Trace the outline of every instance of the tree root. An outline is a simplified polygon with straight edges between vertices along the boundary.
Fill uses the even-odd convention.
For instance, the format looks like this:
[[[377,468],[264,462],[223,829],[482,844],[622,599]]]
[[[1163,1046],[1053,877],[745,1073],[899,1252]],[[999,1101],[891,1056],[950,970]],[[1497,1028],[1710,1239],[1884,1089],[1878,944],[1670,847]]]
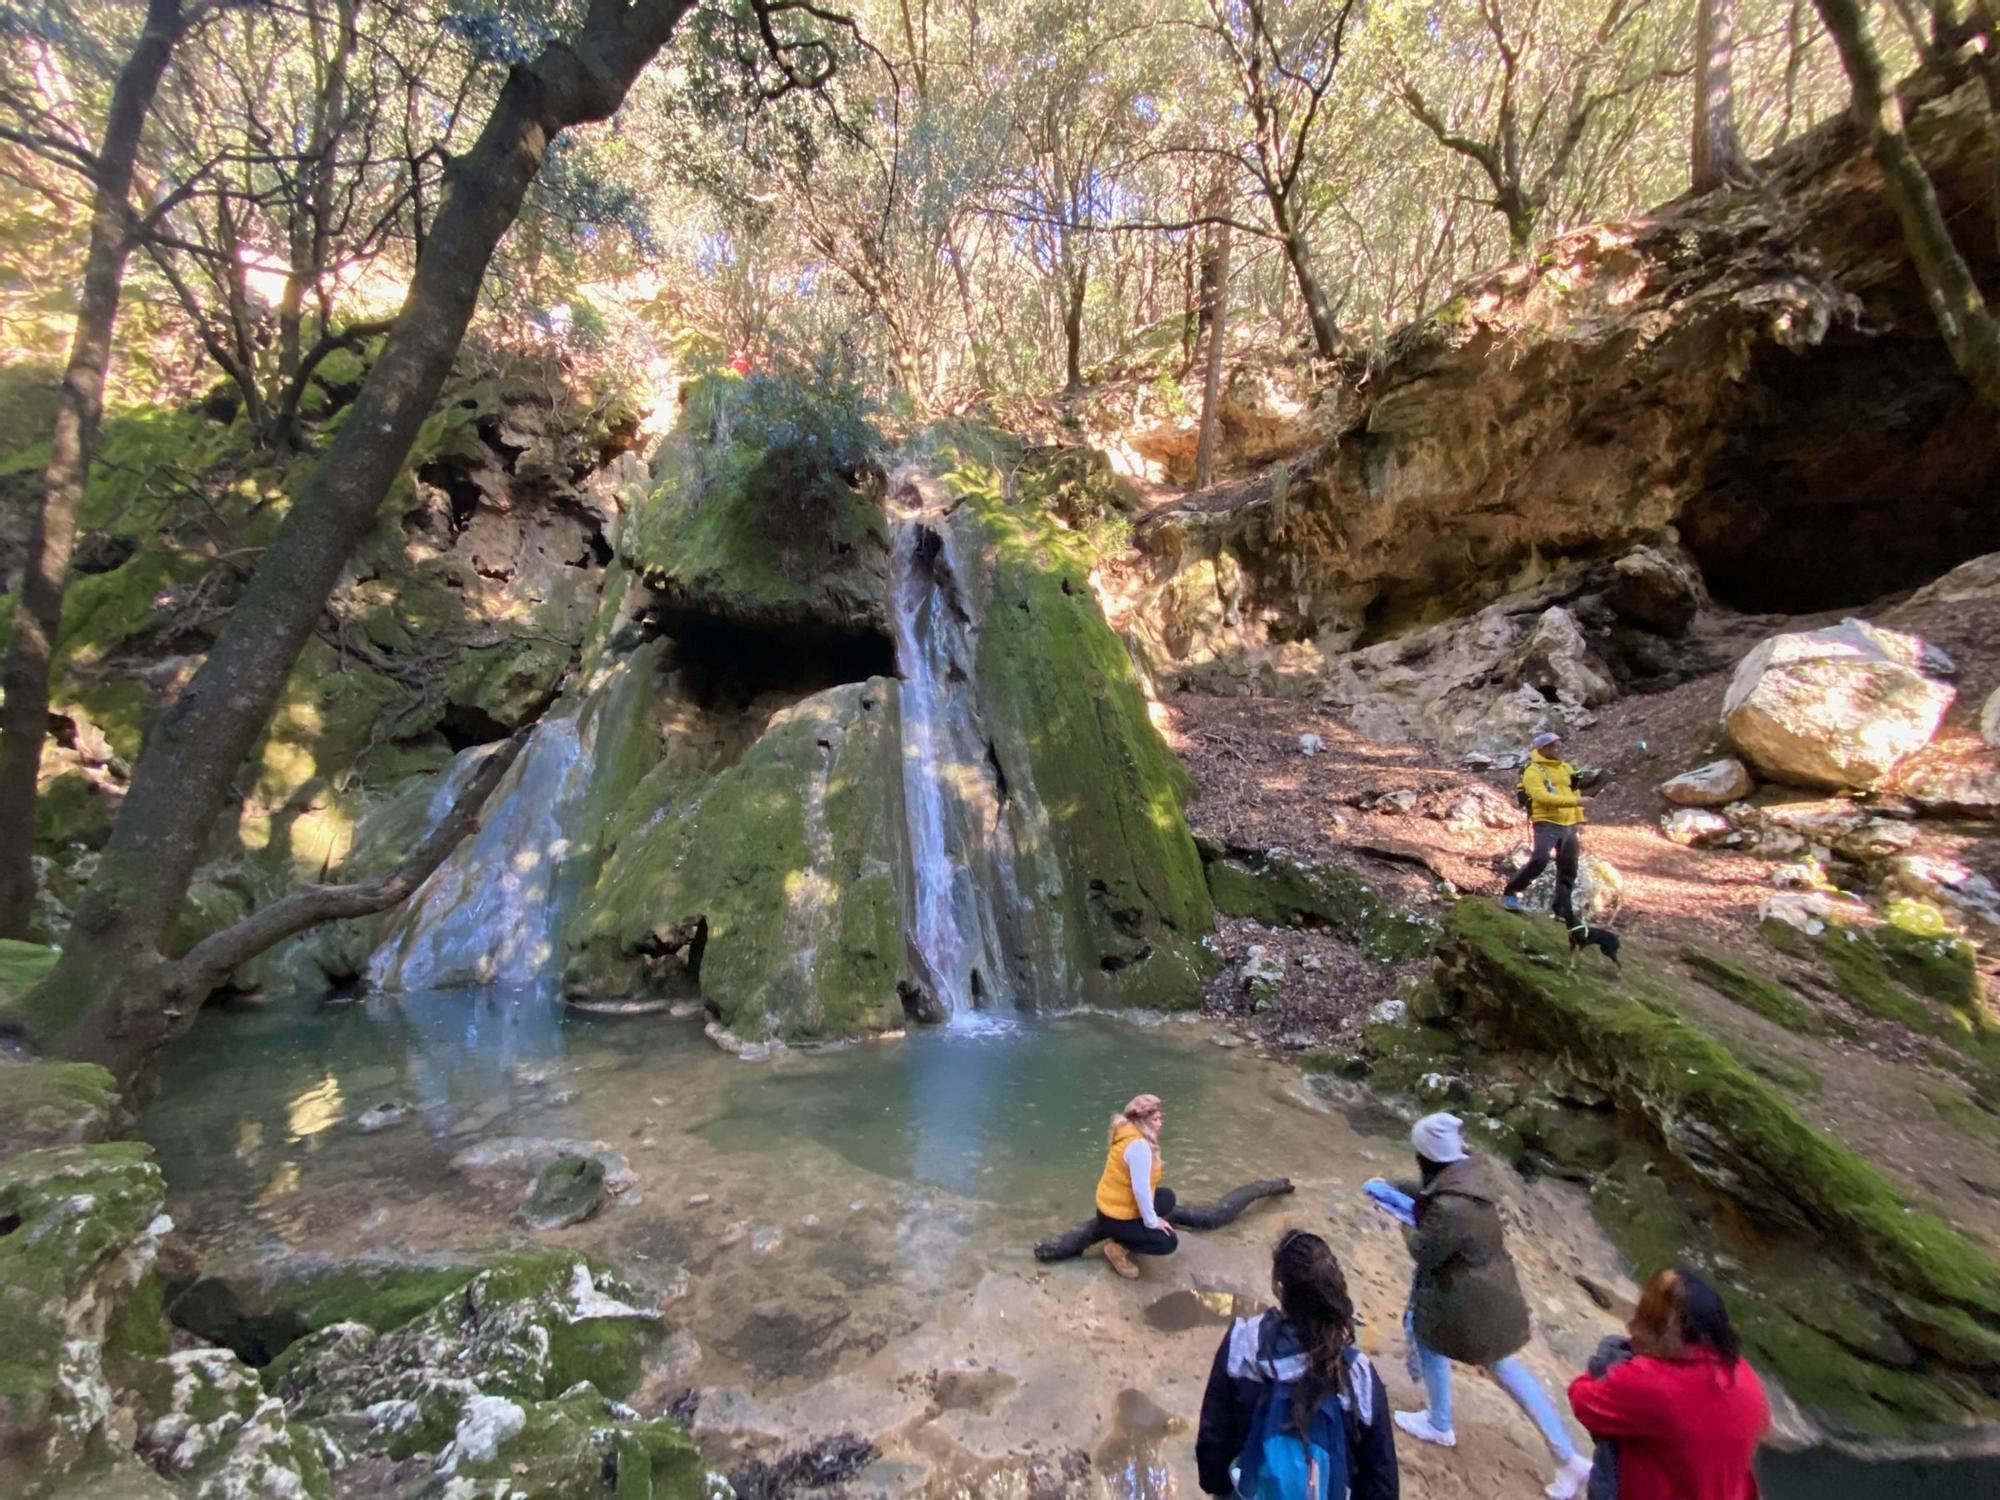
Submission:
[[[1203,1230],[1219,1228],[1232,1222],[1251,1204],[1263,1198],[1290,1195],[1295,1187],[1288,1178],[1255,1181],[1240,1185],[1210,1205],[1177,1204],[1167,1217],[1175,1226]],[[1038,1242],[1033,1249],[1036,1259],[1049,1262],[1079,1257],[1103,1237],[1094,1214],[1091,1219],[1071,1229]]]

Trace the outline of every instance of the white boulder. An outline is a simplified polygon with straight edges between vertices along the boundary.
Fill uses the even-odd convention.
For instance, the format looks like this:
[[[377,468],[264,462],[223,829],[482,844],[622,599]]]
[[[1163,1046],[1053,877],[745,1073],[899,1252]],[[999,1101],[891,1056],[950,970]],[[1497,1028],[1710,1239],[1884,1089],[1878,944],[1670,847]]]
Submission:
[[[1735,757],[1725,757],[1682,773],[1661,784],[1659,790],[1668,801],[1683,807],[1711,807],[1722,806],[1748,796],[1754,788],[1754,781],[1747,767]]]
[[[1729,742],[1748,763],[1775,781],[1812,787],[1870,789],[1899,763],[1931,740],[1956,693],[1924,674],[1926,645],[1920,638],[1849,619],[1835,626],[1777,636],[1760,643],[1739,664],[1723,704],[1722,723]]]

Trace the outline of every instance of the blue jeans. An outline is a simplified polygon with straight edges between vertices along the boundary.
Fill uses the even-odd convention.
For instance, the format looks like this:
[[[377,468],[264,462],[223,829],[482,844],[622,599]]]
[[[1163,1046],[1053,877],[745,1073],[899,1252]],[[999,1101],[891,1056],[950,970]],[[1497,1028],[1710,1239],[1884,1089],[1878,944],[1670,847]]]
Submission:
[[[1486,1367],[1495,1380],[1535,1423],[1559,1465],[1577,1458],[1579,1453],[1563,1424],[1548,1391],[1520,1357],[1515,1354]],[[1432,1426],[1443,1432],[1452,1432],[1452,1401],[1450,1385],[1450,1360],[1414,1341],[1428,1402],[1428,1415]]]

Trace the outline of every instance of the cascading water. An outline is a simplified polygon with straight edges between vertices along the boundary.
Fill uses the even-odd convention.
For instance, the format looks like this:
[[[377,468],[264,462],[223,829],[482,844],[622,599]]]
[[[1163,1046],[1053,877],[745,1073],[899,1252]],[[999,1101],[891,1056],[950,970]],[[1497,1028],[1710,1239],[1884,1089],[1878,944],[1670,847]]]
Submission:
[[[386,992],[497,984],[535,988],[552,985],[560,973],[562,929],[594,867],[576,855],[587,831],[600,737],[644,687],[651,657],[643,663],[628,659],[606,670],[576,706],[535,727],[515,764],[494,791],[481,824],[421,886],[368,960],[370,986]],[[462,755],[429,807],[432,821],[444,815],[480,753]]]
[[[938,1005],[955,1021],[981,1010],[1010,1010],[1023,998],[1017,967],[1009,958],[1010,913],[1021,907],[1011,856],[1011,837],[1002,814],[1003,793],[980,722],[971,678],[976,636],[956,589],[948,529],[933,527],[918,510],[897,520],[892,608],[901,691],[901,748],[910,863],[912,954]]]

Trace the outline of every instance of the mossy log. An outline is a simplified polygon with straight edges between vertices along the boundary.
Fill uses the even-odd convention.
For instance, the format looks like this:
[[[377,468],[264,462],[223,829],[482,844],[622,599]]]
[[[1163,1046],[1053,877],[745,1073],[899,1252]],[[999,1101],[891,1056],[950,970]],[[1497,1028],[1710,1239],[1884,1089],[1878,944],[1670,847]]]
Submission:
[[[1249,1182],[1233,1189],[1210,1205],[1177,1204],[1167,1217],[1175,1226],[1203,1230],[1217,1229],[1231,1223],[1251,1204],[1264,1198],[1289,1195],[1296,1189],[1287,1177]],[[1035,1245],[1034,1254],[1039,1261],[1050,1262],[1078,1257],[1104,1237],[1094,1214],[1090,1219],[1067,1231],[1044,1239]]]

